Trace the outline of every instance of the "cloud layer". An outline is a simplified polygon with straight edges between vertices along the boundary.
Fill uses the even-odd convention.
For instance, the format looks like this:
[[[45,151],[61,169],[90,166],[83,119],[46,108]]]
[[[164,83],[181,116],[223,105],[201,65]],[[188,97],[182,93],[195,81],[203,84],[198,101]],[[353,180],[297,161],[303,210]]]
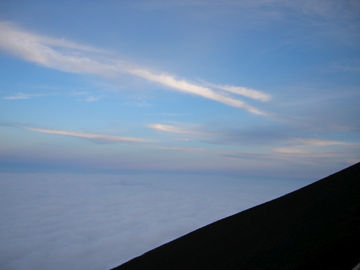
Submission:
[[[41,269],[66,270],[85,269],[92,270],[109,269],[162,244],[200,227],[224,217],[284,194],[308,183],[303,181],[265,181],[203,175],[163,175],[79,174],[47,174],[43,173],[33,174],[2,174],[0,176],[0,220],[0,268],[10,270]]]
[[[84,74],[91,74],[107,78],[115,78],[122,74],[129,74],[153,82],[160,84],[167,88],[185,93],[194,95],[219,102],[226,105],[245,110],[253,114],[266,116],[266,113],[254,107],[249,105],[243,101],[205,86],[200,85],[177,79],[173,76],[164,73],[158,74],[142,68],[133,68],[133,65],[125,63],[118,59],[114,60],[114,57],[109,57],[108,53],[92,47],[80,45],[66,40],[50,38],[26,32],[18,29],[8,23],[0,22],[0,32],[2,36],[0,43],[0,48],[24,60],[36,63],[46,67],[66,72]],[[219,88],[233,94],[241,95],[262,101],[269,101],[271,97],[262,92],[246,88],[234,86],[216,86],[213,88]]]

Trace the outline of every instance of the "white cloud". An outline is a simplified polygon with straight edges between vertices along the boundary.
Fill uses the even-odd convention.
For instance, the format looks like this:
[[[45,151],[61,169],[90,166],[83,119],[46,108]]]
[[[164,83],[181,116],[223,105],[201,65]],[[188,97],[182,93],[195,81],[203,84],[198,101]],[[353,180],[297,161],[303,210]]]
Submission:
[[[159,131],[174,133],[186,134],[191,135],[218,135],[218,134],[200,131],[198,130],[181,128],[169,125],[157,124],[153,124],[148,126],[150,128]]]
[[[151,142],[149,140],[134,138],[115,136],[103,135],[99,134],[79,133],[65,131],[53,130],[34,128],[22,126],[16,126],[24,129],[42,133],[50,134],[67,136],[81,138],[97,142],[110,143],[147,143]]]
[[[11,96],[7,96],[2,99],[9,100],[22,100],[31,99],[35,97],[46,96],[43,94],[30,94],[18,93],[15,95]]]
[[[8,96],[3,98],[3,99],[10,100],[19,100],[30,99],[32,98],[28,95],[22,94],[23,93],[19,93],[13,96]]]
[[[293,158],[294,162],[297,158],[301,158],[302,160],[301,162],[322,162],[326,159],[330,159],[339,158],[341,155],[341,153],[336,153],[329,151],[304,150],[303,149],[293,148],[277,148],[273,149],[274,153],[279,154],[276,158],[283,159],[289,161]],[[296,161],[299,165],[300,161]]]
[[[91,96],[88,97],[84,100],[87,102],[95,102],[101,100],[99,98]]]
[[[320,140],[318,139],[294,139],[294,142],[300,144],[304,146],[309,146],[322,147],[340,145],[347,145],[347,143],[339,141]]]
[[[286,148],[277,148],[273,150],[275,151],[274,152],[280,153],[283,154],[300,155],[310,154],[310,152],[308,151],[296,149]]]
[[[82,97],[80,100],[80,98],[77,100],[82,101],[89,102],[89,103],[98,101],[101,99],[98,97],[91,96],[89,92],[85,91],[79,91],[77,92],[73,92],[70,96]],[[88,97],[83,97],[86,96]]]
[[[264,116],[267,114],[251,106],[240,100],[231,97],[222,93],[206,87],[190,83],[184,80],[179,80],[170,75],[162,74],[155,74],[148,70],[142,69],[135,69],[131,65],[109,56],[100,50],[86,46],[76,44],[69,41],[45,37],[20,30],[7,23],[0,23],[0,32],[2,36],[0,40],[0,48],[25,60],[32,62],[51,68],[66,72],[84,74],[92,74],[108,78],[115,78],[124,73],[145,79],[149,81],[158,83],[166,87],[185,93],[199,96],[222,103],[226,105],[245,110],[251,113]],[[225,86],[228,92],[241,93],[253,97],[264,100],[267,96],[257,91],[250,89],[232,86],[232,87]]]
[[[243,109],[251,113],[259,115],[265,115],[267,114],[251,106],[240,100],[235,99],[222,94],[213,90],[209,88],[190,83],[184,80],[177,80],[172,76],[165,74],[160,74],[160,75],[152,73],[150,71],[139,69],[133,69],[127,71],[132,74],[146,79],[150,81],[156,82],[169,87],[186,93],[200,96],[209,99],[234,107],[238,108]]]
[[[216,88],[229,92],[233,94],[240,95],[256,100],[262,101],[263,102],[267,102],[271,100],[271,96],[267,94],[260,91],[248,88],[235,86],[224,85],[208,84],[211,87]]]
[[[329,158],[339,158],[345,155],[343,154],[348,152],[348,148],[353,146],[354,147],[358,146],[358,144],[352,144],[339,141],[322,140],[316,139],[311,139],[295,138],[288,141],[288,147],[283,147],[273,148],[273,152],[286,155],[286,158],[293,157],[301,157],[309,160]]]
[[[38,269],[66,270],[85,269],[92,270],[109,269],[193,230],[240,211],[264,202],[289,192],[301,186],[300,181],[263,181],[255,179],[250,180],[223,176],[202,175],[152,174],[75,174],[53,173],[26,174],[22,173],[12,174],[0,173],[0,253],[0,269],[13,270]]]
[[[205,151],[204,149],[200,148],[188,148],[170,147],[154,146],[150,148],[161,150],[166,150],[179,152],[196,153],[209,153],[209,151]]]
[[[274,148],[274,152],[283,154],[294,155],[294,156],[299,155],[307,156],[312,157],[317,157],[315,156],[322,157],[322,156],[331,157],[336,156],[336,154],[332,152],[330,147],[337,146],[349,146],[349,144],[344,142],[339,141],[335,141],[315,139],[294,138],[288,140],[289,147],[284,147]],[[337,153],[340,154],[342,153]]]
[[[101,75],[105,75],[114,71],[114,67],[106,63],[100,63],[99,61],[93,60],[94,56],[93,53],[101,53],[102,51],[87,46],[79,45],[69,41],[58,39],[54,39],[30,33],[25,32],[14,27],[11,24],[2,22],[0,25],[0,32],[2,36],[0,40],[0,48],[25,60],[39,64],[47,67],[56,69],[67,72],[76,73],[87,73]]]
[[[74,92],[70,95],[73,96],[80,96],[89,95],[89,92],[85,91],[76,91],[78,92]]]

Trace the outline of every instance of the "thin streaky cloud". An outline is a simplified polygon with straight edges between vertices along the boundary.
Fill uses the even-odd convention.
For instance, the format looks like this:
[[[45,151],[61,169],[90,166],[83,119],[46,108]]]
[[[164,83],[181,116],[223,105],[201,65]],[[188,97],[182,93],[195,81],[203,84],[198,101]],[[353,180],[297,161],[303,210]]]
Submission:
[[[19,30],[13,27],[8,23],[0,23],[0,32],[2,36],[0,40],[0,48],[25,60],[32,62],[51,68],[70,73],[85,74],[92,74],[107,78],[115,78],[122,74],[128,74],[145,79],[149,81],[158,83],[168,88],[176,90],[185,93],[199,96],[208,99],[216,101],[226,105],[245,110],[253,114],[266,116],[267,114],[251,106],[240,100],[228,96],[221,92],[217,92],[210,88],[190,83],[184,80],[177,80],[174,76],[163,74],[158,75],[144,69],[134,69],[133,65],[127,64],[119,60],[115,60],[111,57],[102,54],[100,58],[94,53],[101,53],[102,51],[68,41],[50,38],[45,37]]]
[[[18,44],[19,46],[23,45],[23,48],[28,48],[28,54],[31,50],[38,49],[44,49],[46,48],[40,45],[48,45],[47,49],[53,46],[64,49],[70,49],[74,50],[85,51],[104,54],[106,51],[95,48],[88,46],[77,44],[68,40],[51,38],[39,35],[32,33],[28,33],[16,27],[12,23],[8,22],[0,22],[0,30],[2,33],[3,37],[1,41],[2,46],[9,49],[14,52],[21,47],[15,47],[11,48],[12,45]]]
[[[251,12],[252,16],[277,19],[282,20],[285,18],[296,15],[301,15],[304,19],[313,18],[315,14],[318,18],[332,18],[335,16],[345,17],[347,19],[357,17],[360,7],[357,0],[340,1],[334,0],[326,0],[328,1],[316,0],[288,1],[289,0],[268,0],[246,1],[233,0],[219,1],[197,0],[176,0],[172,1],[156,1],[146,2],[146,5],[155,8],[163,8],[170,5],[177,6],[191,6],[214,7],[219,7],[219,12],[224,12],[223,7],[231,8],[231,12],[238,12],[242,14]]]
[[[162,150],[172,151],[181,152],[198,153],[208,152],[201,148],[188,148],[170,147],[154,146],[150,147],[153,149]]]
[[[172,76],[165,74],[155,74],[147,70],[139,69],[133,69],[128,71],[129,73],[145,79],[151,81],[161,84],[170,88],[178,90],[185,93],[196,95],[209,99],[234,107],[242,109],[254,114],[266,116],[267,114],[251,106],[240,100],[235,99],[214,91],[212,89],[194,84],[188,82],[184,80],[180,80],[176,79]]]
[[[220,135],[218,134],[205,132],[196,130],[188,129],[181,128],[169,125],[157,124],[151,124],[153,125],[148,125],[149,128],[159,131],[173,133],[177,133],[191,135],[212,135],[210,136],[216,135]]]
[[[91,103],[92,102],[96,102],[100,100],[99,98],[90,96],[91,97],[88,97],[84,100],[87,102]]]
[[[66,40],[57,39],[39,36],[37,36],[38,40],[43,43],[47,45],[51,45],[60,47],[65,48],[77,50],[81,51],[85,51],[97,53],[106,54],[107,52],[103,50],[100,50],[100,49],[88,46],[80,45],[70,41]]]
[[[281,159],[287,160],[291,158],[295,158],[300,157],[305,159],[303,160],[310,160],[320,158],[338,158],[342,155],[341,154],[333,152],[323,151],[308,151],[299,149],[283,148],[277,148],[273,149],[274,154],[279,154],[278,158]]]
[[[85,91],[78,91],[80,92],[75,92],[71,93],[71,96],[80,96],[89,95],[89,92]]]
[[[88,74],[93,74],[105,76],[115,72],[116,68],[112,65],[108,63],[102,63],[93,59],[95,57],[93,54],[101,51],[85,46],[76,44],[72,42],[58,39],[53,39],[22,31],[15,28],[10,23],[0,23],[0,32],[2,36],[0,40],[0,48],[25,60],[32,62],[51,68],[71,73]]]
[[[160,113],[156,115],[165,116],[184,116],[188,114],[176,113]]]
[[[283,154],[294,155],[312,155],[312,156],[316,155],[320,156],[323,155],[328,156],[334,154],[328,153],[329,147],[334,146],[348,146],[351,144],[345,142],[337,141],[314,139],[294,138],[296,139],[291,139],[288,143],[289,147],[284,147],[274,148],[273,151],[277,153]]]
[[[277,148],[273,150],[274,152],[284,154],[309,154],[309,151],[301,150],[297,149],[285,148]]]
[[[312,162],[319,158],[324,158],[328,159],[337,158],[341,157],[344,154],[338,152],[330,151],[321,151],[313,149],[302,149],[285,147],[271,148],[267,148],[251,151],[243,151],[239,150],[229,151],[218,151],[208,150],[201,148],[185,148],[173,147],[151,146],[152,148],[162,150],[181,152],[197,153],[215,155],[220,156],[231,159],[241,159],[245,160],[254,159],[266,161],[281,160],[285,162],[289,162],[298,158]]]
[[[13,96],[8,96],[3,98],[3,99],[8,100],[23,100],[30,99],[32,98],[28,95],[22,94],[23,93],[19,93]]]
[[[45,96],[45,94],[31,94],[17,93],[16,95],[4,97],[3,99],[8,100],[24,100],[31,99],[35,97]]]
[[[309,151],[298,149],[285,148],[279,147],[281,148],[274,148],[269,151],[260,152],[262,151],[255,152],[257,151],[252,152],[246,151],[242,152],[242,151],[227,152],[219,153],[223,156],[235,159],[239,159],[248,160],[253,158],[259,161],[261,160],[270,162],[275,160],[287,162],[293,161],[299,158],[303,161],[309,161],[313,162],[319,158],[338,158],[342,155],[334,152],[314,151]]]
[[[322,158],[340,157],[344,155],[344,153],[349,153],[349,148],[355,149],[360,145],[356,143],[347,143],[339,141],[335,141],[314,139],[295,139],[292,141],[297,143],[290,143],[290,146],[286,147],[273,148],[272,150],[274,153],[281,154],[285,155],[287,157],[294,156],[292,157],[300,156],[310,158],[319,158],[324,157]],[[342,151],[334,151],[335,147],[341,147]]]
[[[307,146],[311,146],[322,147],[338,145],[346,145],[347,143],[339,141],[320,140],[318,139],[295,139],[294,141],[297,143]]]
[[[82,133],[78,133],[65,131],[55,130],[51,130],[35,128],[23,126],[17,126],[17,127],[32,131],[49,134],[60,135],[74,137],[81,138],[97,142],[108,143],[150,143],[151,141],[143,139],[125,137],[115,136],[96,134]]]
[[[271,100],[271,96],[267,94],[260,91],[248,88],[235,86],[221,85],[209,84],[209,86],[223,90],[229,92],[233,94],[240,95],[256,100],[262,101],[263,102],[267,102]]]
[[[86,91],[80,91],[78,92],[73,92],[73,93],[69,95],[72,96],[78,97],[77,101],[84,101],[89,103],[94,102],[96,102],[100,100],[100,99],[101,98],[90,95],[90,93]]]

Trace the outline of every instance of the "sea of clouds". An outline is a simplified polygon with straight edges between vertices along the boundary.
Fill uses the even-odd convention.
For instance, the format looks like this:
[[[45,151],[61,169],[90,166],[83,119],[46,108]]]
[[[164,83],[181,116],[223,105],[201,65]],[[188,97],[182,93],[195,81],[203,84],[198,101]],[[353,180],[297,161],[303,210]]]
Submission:
[[[282,195],[310,183],[309,180],[240,179],[235,177],[196,175],[148,174],[74,174],[37,173],[33,174],[17,173],[1,173],[0,181],[0,269],[14,270],[37,269],[70,270],[74,269],[103,270],[109,269],[189,232],[220,219]]]

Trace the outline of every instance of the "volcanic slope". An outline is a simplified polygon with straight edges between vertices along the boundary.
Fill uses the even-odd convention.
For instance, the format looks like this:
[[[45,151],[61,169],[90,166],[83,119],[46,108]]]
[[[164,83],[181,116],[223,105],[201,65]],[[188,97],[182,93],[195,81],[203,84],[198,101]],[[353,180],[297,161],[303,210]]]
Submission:
[[[114,268],[114,270],[129,270],[154,269],[158,270],[193,269],[234,269],[238,270],[303,269],[314,269],[351,270],[360,260],[360,162],[350,167],[284,196],[213,223],[172,241]]]

